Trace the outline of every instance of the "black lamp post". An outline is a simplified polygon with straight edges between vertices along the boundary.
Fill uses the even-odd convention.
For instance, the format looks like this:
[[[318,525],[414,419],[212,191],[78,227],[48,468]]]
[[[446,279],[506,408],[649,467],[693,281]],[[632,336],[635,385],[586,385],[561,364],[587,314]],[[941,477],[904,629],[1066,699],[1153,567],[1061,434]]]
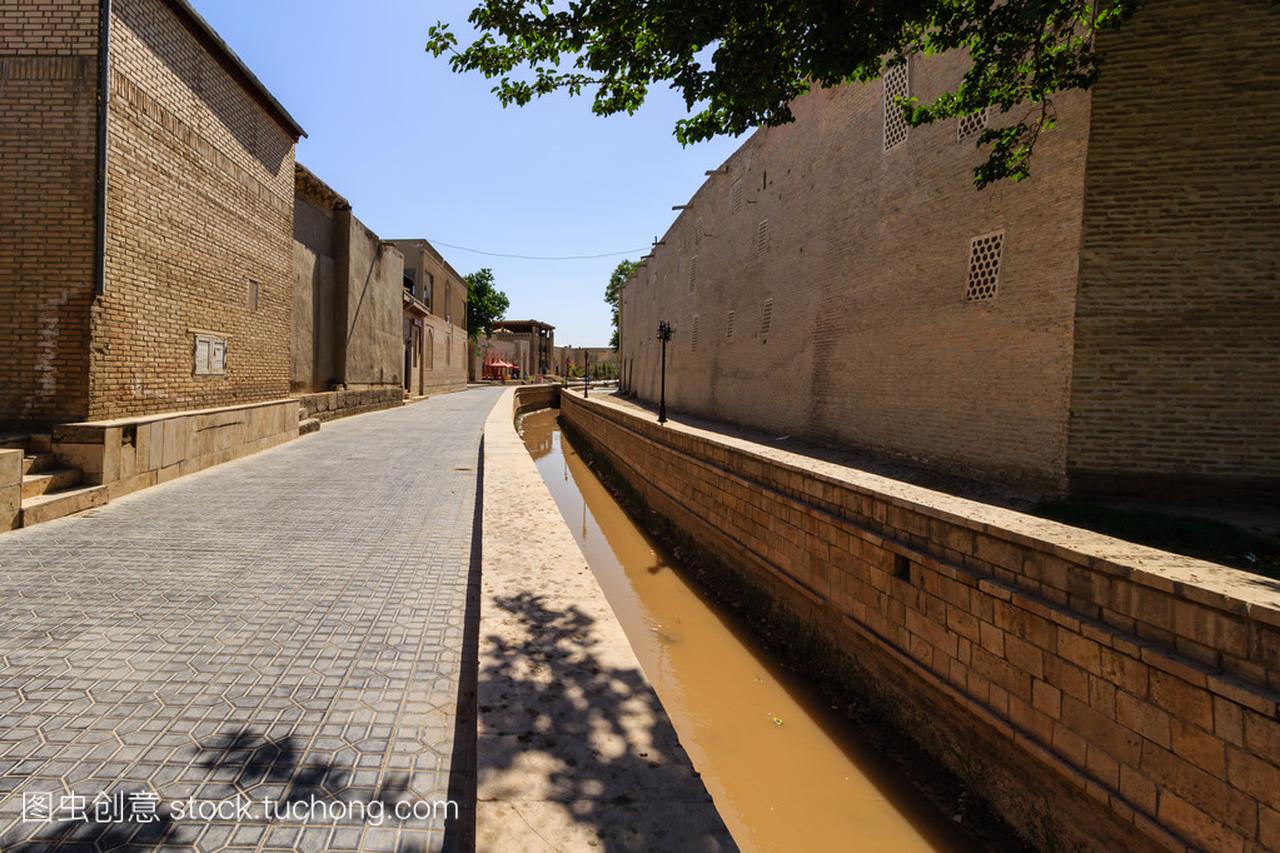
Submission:
[[[583,352],[584,374],[584,399],[589,396],[590,377],[589,362],[589,351],[584,349]]]
[[[665,402],[665,381],[667,344],[671,339],[673,331],[669,321],[661,320],[658,326],[658,339],[661,343],[661,368],[660,391],[660,400],[658,418],[658,423],[662,424],[667,421]]]

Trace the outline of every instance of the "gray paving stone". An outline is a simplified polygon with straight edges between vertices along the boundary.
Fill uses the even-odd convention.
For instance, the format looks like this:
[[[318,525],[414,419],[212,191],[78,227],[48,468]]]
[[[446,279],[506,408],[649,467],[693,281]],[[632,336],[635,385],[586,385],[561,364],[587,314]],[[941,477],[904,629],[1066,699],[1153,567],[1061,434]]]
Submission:
[[[0,536],[0,850],[77,849],[428,850],[442,845],[444,818],[367,826],[351,819],[327,824],[264,820],[260,798],[401,801],[447,799],[474,515],[477,456],[485,417],[501,392],[495,389],[453,394],[399,409],[328,423],[322,431],[276,449],[142,492],[89,512]],[[65,796],[120,792],[157,795],[159,820],[97,824],[65,819],[36,823],[22,821],[24,797],[46,791],[64,806]],[[172,820],[171,800],[228,798],[238,792],[256,798],[255,818],[248,822]]]

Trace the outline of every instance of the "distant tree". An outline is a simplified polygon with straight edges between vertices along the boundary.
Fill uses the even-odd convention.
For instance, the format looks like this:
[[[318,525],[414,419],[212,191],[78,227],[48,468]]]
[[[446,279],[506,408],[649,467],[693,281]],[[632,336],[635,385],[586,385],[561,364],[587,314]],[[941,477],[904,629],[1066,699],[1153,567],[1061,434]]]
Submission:
[[[811,89],[875,79],[913,54],[965,49],[972,61],[962,81],[924,105],[910,99],[899,101],[911,126],[995,108],[1003,112],[1026,109],[1014,122],[1002,122],[980,134],[978,145],[990,145],[989,157],[974,173],[979,188],[1002,178],[1025,179],[1037,136],[1054,125],[1053,94],[1092,86],[1100,73],[1095,33],[1120,26],[1136,12],[1144,0],[782,0],[766,3],[755,0],[650,0],[581,0],[563,5],[536,0],[480,0],[467,18],[480,35],[463,49],[446,23],[430,27],[427,48],[435,57],[449,52],[454,72],[476,71],[498,81],[492,90],[503,105],[525,105],[534,98],[562,90],[574,96],[593,89],[593,112],[599,115],[636,112],[654,84],[666,83],[681,93],[692,116],[676,121],[675,136],[683,144],[793,121],[790,102]]]
[[[619,304],[621,287],[631,276],[639,266],[638,261],[622,260],[615,268],[606,287],[604,300],[611,308],[612,335],[609,344],[615,352],[619,349]]]
[[[488,335],[492,334],[494,322],[502,320],[509,306],[509,299],[505,293],[496,288],[494,274],[490,268],[484,268],[465,276],[468,286],[468,334],[471,339],[477,339],[481,334]]]

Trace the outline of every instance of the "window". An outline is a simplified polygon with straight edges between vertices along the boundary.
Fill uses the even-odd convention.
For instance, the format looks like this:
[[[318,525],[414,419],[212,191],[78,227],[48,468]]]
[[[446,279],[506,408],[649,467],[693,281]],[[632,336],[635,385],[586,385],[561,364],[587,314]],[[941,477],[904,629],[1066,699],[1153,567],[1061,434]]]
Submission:
[[[773,298],[766,298],[762,305],[761,323],[760,332],[762,340],[767,341],[771,328],[773,305]]]
[[[422,301],[426,304],[429,311],[434,311],[432,299],[433,299],[434,277],[432,273],[427,272],[425,284],[422,296]]]
[[[888,151],[906,140],[908,133],[908,128],[902,106],[895,102],[899,99],[904,99],[910,97],[909,72],[909,62],[905,60],[902,64],[886,68],[883,74],[884,98],[884,136],[883,145],[884,151]]]
[[[416,283],[417,279],[417,271],[413,269],[407,268],[404,270],[403,279],[404,289],[414,296],[418,295]]]
[[[726,327],[726,340],[732,341],[734,332],[735,310],[729,310],[727,314]]]
[[[979,133],[988,126],[988,110],[985,108],[979,112],[959,117],[957,123],[957,140],[962,142],[969,137]]]
[[[252,313],[257,311],[259,306],[260,292],[260,286],[259,282],[250,279],[247,283],[246,292],[246,308],[248,312]]]
[[[225,337],[209,333],[195,333],[193,356],[193,374],[198,376],[225,375],[226,369],[227,341]]]
[[[973,238],[971,244],[968,277],[965,299],[969,301],[989,300],[996,296],[998,286],[1004,236],[1004,231],[1000,231]]]
[[[755,253],[759,255],[767,253],[770,246],[769,223],[766,218],[758,223],[755,241]]]

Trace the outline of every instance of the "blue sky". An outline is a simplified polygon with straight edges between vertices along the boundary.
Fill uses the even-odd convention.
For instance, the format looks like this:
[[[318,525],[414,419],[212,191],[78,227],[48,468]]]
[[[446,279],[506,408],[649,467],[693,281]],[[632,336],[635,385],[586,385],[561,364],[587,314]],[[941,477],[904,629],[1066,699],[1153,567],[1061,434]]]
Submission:
[[[382,237],[420,237],[494,252],[547,256],[596,254],[645,247],[673,221],[672,205],[687,201],[710,170],[722,163],[741,141],[725,138],[682,149],[671,134],[675,120],[685,114],[682,100],[665,88],[655,91],[636,116],[595,117],[588,98],[550,97],[521,108],[502,109],[482,76],[453,74],[444,59],[435,60],[423,50],[429,25],[437,20],[451,21],[461,41],[471,30],[465,19],[471,4],[422,0],[272,0],[194,0],[195,6],[310,134],[299,146],[297,158],[352,202],[356,215]],[[555,325],[557,343],[592,347],[606,344],[610,334],[608,310],[602,300],[603,287],[619,258],[557,262],[493,258],[438,246],[461,274],[489,265],[512,302],[508,317],[542,319]]]

